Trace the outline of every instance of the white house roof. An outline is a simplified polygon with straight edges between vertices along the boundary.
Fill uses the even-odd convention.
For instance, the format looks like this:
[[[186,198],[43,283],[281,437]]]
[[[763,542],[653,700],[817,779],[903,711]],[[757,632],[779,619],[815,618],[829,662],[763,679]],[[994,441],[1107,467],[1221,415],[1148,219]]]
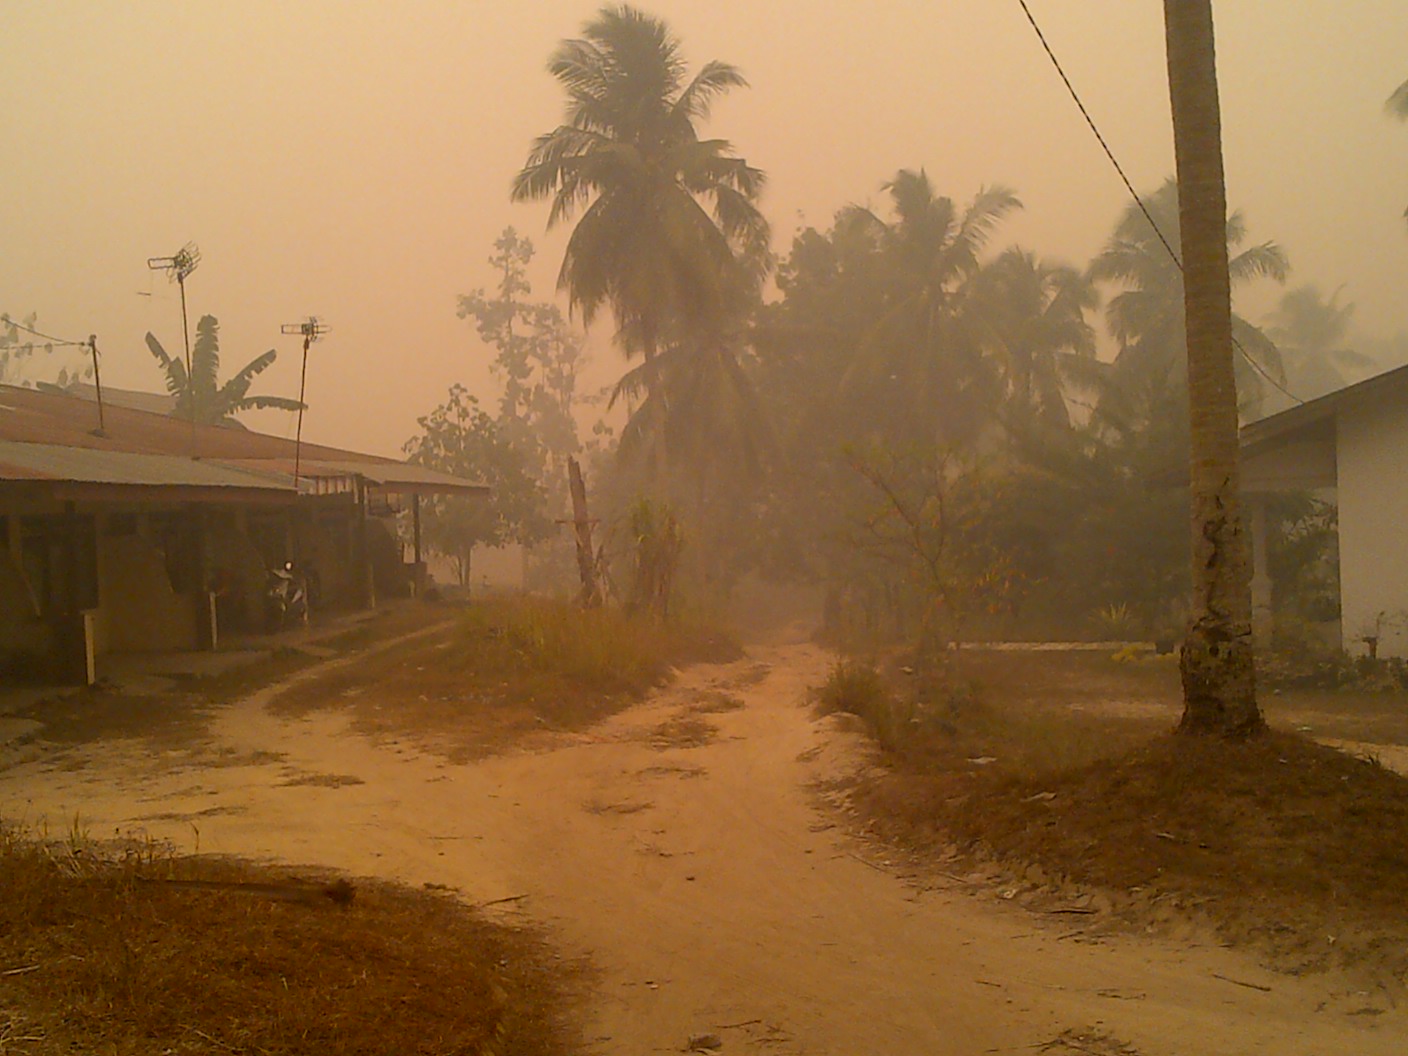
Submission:
[[[1375,376],[1251,423],[1241,429],[1241,443],[1244,450],[1295,434],[1314,430],[1316,426],[1323,426],[1345,410],[1372,401],[1408,398],[1408,364]]]
[[[1408,364],[1246,425],[1240,432],[1243,489],[1250,492],[1270,492],[1292,490],[1313,490],[1337,486],[1337,424],[1341,416],[1384,402],[1408,400]]]

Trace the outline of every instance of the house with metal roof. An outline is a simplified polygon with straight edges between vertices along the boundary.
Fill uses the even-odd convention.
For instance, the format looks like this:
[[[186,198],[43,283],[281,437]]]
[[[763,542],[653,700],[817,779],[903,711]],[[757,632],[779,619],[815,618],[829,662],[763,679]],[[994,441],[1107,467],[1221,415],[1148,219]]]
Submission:
[[[1279,492],[1300,491],[1333,492],[1338,508],[1340,603],[1339,643],[1349,652],[1408,657],[1408,550],[1404,533],[1408,526],[1408,366],[1403,366],[1247,425],[1241,432],[1242,486],[1251,516],[1254,556],[1254,606],[1263,620],[1270,604],[1270,581],[1265,559],[1265,496]]]
[[[0,681],[58,668],[70,677],[92,681],[107,654],[213,648],[223,631],[255,631],[263,627],[269,572],[292,561],[325,608],[373,605],[378,593],[412,590],[424,577],[419,535],[419,497],[428,494],[487,495],[486,486],[402,461],[225,427],[203,425],[131,407],[101,405],[69,394],[0,386]],[[413,536],[411,561],[404,558],[393,517],[409,510]]]

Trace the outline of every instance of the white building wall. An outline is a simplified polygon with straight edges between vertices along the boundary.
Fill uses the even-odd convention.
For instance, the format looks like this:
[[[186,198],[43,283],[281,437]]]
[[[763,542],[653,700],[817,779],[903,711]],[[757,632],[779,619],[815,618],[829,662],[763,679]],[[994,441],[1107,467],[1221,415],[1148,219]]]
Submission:
[[[1343,646],[1353,654],[1366,653],[1365,637],[1378,635],[1378,656],[1408,656],[1408,403],[1400,402],[1361,404],[1340,413],[1338,424],[1338,495]]]

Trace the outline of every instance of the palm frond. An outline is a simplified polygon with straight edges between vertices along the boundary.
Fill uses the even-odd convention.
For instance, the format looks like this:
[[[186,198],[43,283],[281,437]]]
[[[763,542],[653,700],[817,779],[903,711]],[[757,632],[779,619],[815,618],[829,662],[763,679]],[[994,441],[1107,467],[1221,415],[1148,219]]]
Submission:
[[[290,411],[306,410],[306,405],[293,398],[265,395],[243,396],[231,409],[239,411],[254,409],[276,409]]]
[[[1024,207],[1015,192],[1003,185],[994,185],[980,190],[964,214],[960,224],[958,238],[976,255],[985,245],[990,234],[1008,214]]]
[[[689,122],[707,119],[714,98],[732,88],[748,86],[748,82],[737,68],[729,64],[715,60],[705,64],[678,97],[672,109],[679,118]]]
[[[172,358],[153,334],[149,331],[145,337],[146,344],[163,369],[165,383],[168,394],[179,398],[186,392],[187,384],[185,366],[181,360]]]
[[[1267,242],[1247,249],[1229,259],[1229,275],[1232,282],[1236,283],[1257,278],[1270,278],[1278,282],[1284,282],[1291,268],[1287,256],[1280,246],[1273,242]]]
[[[191,376],[192,397],[201,403],[217,391],[220,364],[219,343],[219,324],[215,317],[207,314],[201,317],[197,324],[197,335],[192,349]]]
[[[271,349],[253,359],[225,383],[223,390],[236,394],[236,398],[242,398],[252,382],[253,378],[272,365],[277,356],[276,350]]]
[[[1408,121],[1408,81],[1404,81],[1389,97],[1385,105],[1387,112],[1398,119]]]

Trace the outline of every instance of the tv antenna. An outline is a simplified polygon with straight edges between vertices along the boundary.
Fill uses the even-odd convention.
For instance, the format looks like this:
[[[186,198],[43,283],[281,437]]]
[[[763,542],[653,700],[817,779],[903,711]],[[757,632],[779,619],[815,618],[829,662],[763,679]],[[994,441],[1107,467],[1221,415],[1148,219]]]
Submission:
[[[192,366],[186,300],[184,284],[187,277],[196,270],[201,260],[200,250],[194,242],[188,242],[173,256],[148,258],[147,263],[150,270],[168,272],[170,280],[178,284],[180,291],[185,359],[187,396],[191,418],[195,421],[195,405],[192,387]]]
[[[294,478],[295,492],[298,485],[300,473],[301,439],[301,428],[305,404],[306,372],[308,353],[311,344],[330,332],[331,328],[315,316],[309,316],[304,322],[295,324],[282,324],[281,333],[285,335],[302,336],[302,361],[300,377],[299,405],[296,432]]]

